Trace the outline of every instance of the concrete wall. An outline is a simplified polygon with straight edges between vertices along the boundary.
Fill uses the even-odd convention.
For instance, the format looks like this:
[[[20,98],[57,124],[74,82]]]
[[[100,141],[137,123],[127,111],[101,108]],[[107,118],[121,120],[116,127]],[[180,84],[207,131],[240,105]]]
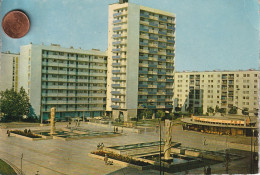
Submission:
[[[14,54],[2,53],[1,52],[0,63],[0,91],[3,91],[7,89],[11,89],[13,85],[13,58],[18,58],[19,60],[19,55]]]
[[[129,4],[128,7],[128,23],[127,50],[127,71],[126,92],[126,109],[137,109],[138,103],[138,82],[139,62],[139,30],[140,10],[140,6],[135,4]],[[131,112],[131,114],[135,114],[133,113]]]

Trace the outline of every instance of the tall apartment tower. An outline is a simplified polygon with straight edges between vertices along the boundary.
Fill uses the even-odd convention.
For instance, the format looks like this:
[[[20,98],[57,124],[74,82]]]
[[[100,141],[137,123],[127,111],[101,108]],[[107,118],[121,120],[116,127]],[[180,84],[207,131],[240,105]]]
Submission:
[[[106,93],[107,59],[106,52],[95,50],[87,50],[68,48],[63,48],[58,45],[53,44],[50,46],[29,44],[29,45],[21,46],[20,52],[19,73],[19,87],[23,86],[29,95],[30,101],[37,116],[43,116],[43,120],[46,120],[50,114],[51,107],[56,107],[56,117],[59,118],[64,119],[68,117],[73,117],[102,116],[106,108]]]
[[[13,88],[16,92],[18,89],[18,70],[19,54],[14,54],[7,52],[5,53],[1,53],[0,64],[0,91],[4,91],[4,90]]]
[[[125,2],[118,3],[109,5],[108,43],[108,67],[107,100],[107,111],[112,111],[113,118],[122,117],[126,121],[130,118],[137,116],[138,110],[146,109],[172,111],[173,107],[173,87],[174,69],[175,47],[175,14],[134,4]]]

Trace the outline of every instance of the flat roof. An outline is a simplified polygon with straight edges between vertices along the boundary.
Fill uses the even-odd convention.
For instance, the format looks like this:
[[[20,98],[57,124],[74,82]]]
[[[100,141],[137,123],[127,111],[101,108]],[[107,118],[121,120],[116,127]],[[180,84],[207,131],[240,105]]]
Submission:
[[[202,122],[192,121],[191,118],[185,118],[181,119],[182,122],[190,124],[202,125],[207,126],[223,127],[230,128],[239,128],[243,129],[241,128],[247,129],[251,129],[249,128],[254,129],[258,129],[258,128],[257,126],[253,127],[243,126],[230,125],[220,124],[204,123]]]

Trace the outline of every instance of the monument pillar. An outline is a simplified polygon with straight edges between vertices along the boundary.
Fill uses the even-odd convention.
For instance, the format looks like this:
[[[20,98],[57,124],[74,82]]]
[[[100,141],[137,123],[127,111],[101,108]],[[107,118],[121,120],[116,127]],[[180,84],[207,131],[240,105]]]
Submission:
[[[50,135],[54,134],[55,132],[55,107],[52,107],[51,110],[51,121],[50,119],[51,128]]]
[[[164,159],[168,160],[169,159],[170,159],[171,148],[172,136],[172,128],[173,122],[168,119],[166,120],[165,121],[165,138],[164,153]]]

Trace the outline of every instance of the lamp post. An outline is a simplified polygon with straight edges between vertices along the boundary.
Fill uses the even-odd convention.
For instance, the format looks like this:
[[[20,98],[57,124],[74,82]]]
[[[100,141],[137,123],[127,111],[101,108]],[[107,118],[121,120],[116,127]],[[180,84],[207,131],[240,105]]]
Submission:
[[[161,175],[161,120],[162,119],[158,118],[159,122],[159,135],[160,143],[159,154],[160,168],[160,175]]]
[[[21,159],[21,174],[23,175],[22,168],[22,164],[23,154],[22,152]]]

